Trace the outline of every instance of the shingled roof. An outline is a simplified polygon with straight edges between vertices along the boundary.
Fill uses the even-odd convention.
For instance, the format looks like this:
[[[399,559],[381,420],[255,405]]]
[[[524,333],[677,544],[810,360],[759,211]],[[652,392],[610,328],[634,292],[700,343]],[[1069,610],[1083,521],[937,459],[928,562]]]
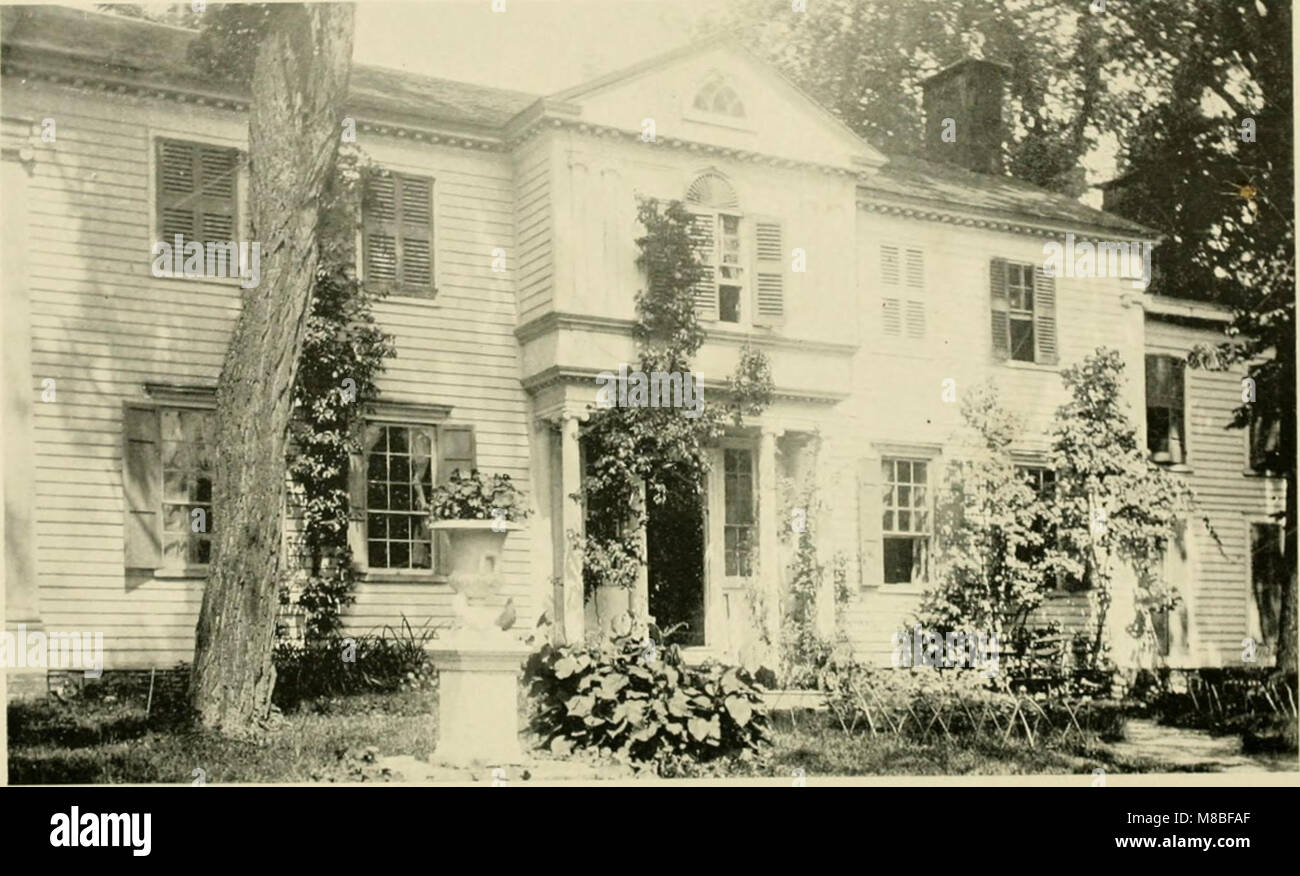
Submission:
[[[117,15],[59,7],[0,7],[4,59],[55,64],[67,72],[113,76],[160,87],[181,85],[247,99],[248,93],[226,83],[215,83],[188,62],[188,49],[198,32]],[[357,111],[371,111],[387,120],[446,124],[481,131],[500,130],[510,119],[538,100],[538,95],[441,79],[369,65],[354,65],[351,75],[348,108]]]
[[[220,96],[249,98],[226,85],[213,82],[188,62],[188,49],[198,32],[111,14],[52,6],[0,7],[0,26],[6,70],[15,62],[75,75],[113,78],[161,88],[183,87]],[[867,197],[974,213],[1010,220],[1030,221],[1064,229],[1099,230],[1146,238],[1159,236],[1146,227],[1011,177],[973,173],[958,166],[893,154],[887,163],[859,185]],[[366,65],[353,66],[347,109],[386,121],[452,128],[486,134],[500,133],[509,121],[543,96]],[[596,81],[603,83],[680,55],[684,50],[677,49]],[[563,98],[584,90],[581,86],[558,94]]]
[[[1048,226],[1060,226],[1065,230],[1102,230],[1143,239],[1154,239],[1161,236],[1156,231],[1111,213],[1096,209],[1069,197],[1005,175],[998,176],[973,172],[957,165],[890,153],[889,162],[859,186],[869,194],[878,194],[892,201],[918,202],[937,208],[960,209],[1009,220],[1036,221]]]

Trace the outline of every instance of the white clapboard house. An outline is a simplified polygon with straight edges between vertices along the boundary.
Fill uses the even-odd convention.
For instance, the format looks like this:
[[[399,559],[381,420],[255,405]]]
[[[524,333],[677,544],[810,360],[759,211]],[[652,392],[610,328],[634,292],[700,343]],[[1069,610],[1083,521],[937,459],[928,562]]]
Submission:
[[[526,94],[358,65],[346,105],[361,148],[396,181],[367,223],[360,270],[392,291],[376,312],[397,342],[368,431],[379,452],[408,457],[413,494],[359,499],[354,534],[365,577],[347,621],[353,631],[447,619],[451,596],[420,518],[384,529],[369,520],[395,520],[454,467],[507,473],[527,491],[535,513],[506,542],[507,586],[527,623],[549,608],[557,636],[578,640],[596,621],[566,532],[580,530],[581,425],[596,397],[596,374],[636,360],[633,334],[638,196],[682,200],[698,216],[711,277],[696,298],[709,338],[695,361],[707,395],[722,386],[747,341],[771,357],[775,401],[717,445],[708,493],[694,525],[653,525],[651,536],[679,540],[658,551],[636,597],[662,623],[686,622],[688,655],[742,660],[755,635],[754,595],[785,587],[792,550],[788,483],[816,485],[818,555],[828,566],[822,626],[832,628],[833,564],[850,594],[842,627],[864,657],[887,662],[891,639],[936,573],[933,500],[960,415],[942,391],[992,380],[1023,423],[1024,467],[1043,466],[1047,425],[1064,396],[1058,369],[1106,344],[1126,360],[1128,404],[1156,459],[1187,474],[1220,541],[1190,523],[1167,567],[1185,599],[1165,625],[1156,658],[1181,667],[1240,663],[1243,637],[1256,637],[1266,661],[1275,628],[1281,482],[1253,470],[1250,433],[1224,428],[1240,396],[1240,374],[1188,370],[1180,360],[1196,343],[1217,341],[1227,315],[1211,307],[1149,296],[1129,278],[1045,277],[1044,244],[1065,238],[1152,242],[1156,232],[1000,173],[1002,71],[990,62],[963,61],[926,82],[933,161],[881,154],[769,66],[725,39],[683,48],[554,95]],[[239,304],[239,280],[153,276],[151,244],[180,232],[211,240],[247,240],[247,94],[230,91],[186,66],[193,31],[56,6],[3,8],[3,219],[6,628],[104,632],[107,669],[169,667],[191,657],[209,546],[181,522],[211,499],[211,481],[192,445],[201,440]],[[1079,629],[1087,595],[1062,589],[1041,611]],[[937,126],[953,118],[957,142],[944,143]]]

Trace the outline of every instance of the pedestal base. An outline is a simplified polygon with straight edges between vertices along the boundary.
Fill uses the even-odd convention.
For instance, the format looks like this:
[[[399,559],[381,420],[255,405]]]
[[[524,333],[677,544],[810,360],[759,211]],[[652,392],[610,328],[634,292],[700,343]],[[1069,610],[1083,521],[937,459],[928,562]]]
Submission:
[[[433,762],[453,766],[520,764],[525,760],[519,741],[517,679],[530,649],[511,640],[487,641],[458,637],[455,641],[439,640],[440,647],[429,651],[434,665],[439,670],[439,704],[437,744],[432,756]]]

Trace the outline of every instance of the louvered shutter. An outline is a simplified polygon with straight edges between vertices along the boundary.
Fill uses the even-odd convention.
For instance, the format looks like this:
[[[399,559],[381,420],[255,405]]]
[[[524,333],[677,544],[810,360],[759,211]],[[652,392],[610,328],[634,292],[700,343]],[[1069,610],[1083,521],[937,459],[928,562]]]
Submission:
[[[123,435],[123,479],[125,518],[124,529],[125,567],[155,569],[162,565],[161,537],[161,428],[158,412],[155,408],[129,405],[124,408]]]
[[[453,471],[458,470],[467,477],[477,467],[474,429],[468,426],[443,426],[438,428],[436,436],[438,466],[435,476],[437,484],[445,484]],[[445,531],[437,531],[434,549],[434,569],[437,574],[447,574],[449,570],[450,545]]]
[[[906,311],[906,332],[908,337],[912,339],[924,339],[926,329],[924,302],[908,300]]]
[[[399,244],[400,254],[401,282],[403,287],[414,292],[426,294],[433,289],[432,230],[432,182],[430,178],[403,175],[397,178],[399,193],[401,228]]]
[[[238,151],[234,149],[160,138],[157,143],[157,211],[160,239],[172,246],[177,233],[186,241],[209,242],[235,242],[237,226],[237,191]]]
[[[754,325],[769,326],[782,324],[785,316],[784,295],[785,262],[783,225],[779,219],[757,216],[754,221],[755,235],[755,288]]]
[[[368,454],[377,441],[382,426],[370,423],[366,423],[362,432],[360,449],[349,454],[348,484],[349,502],[349,517],[348,542],[354,558],[368,565],[368,548],[366,539],[367,477]]]
[[[441,426],[437,433],[437,448],[438,466],[436,477],[438,483],[446,483],[452,471],[458,469],[462,475],[468,476],[477,466],[475,458],[476,454],[475,437],[473,427],[467,426]]]
[[[694,241],[697,257],[701,264],[701,275],[694,289],[695,306],[698,313],[707,318],[716,319],[718,315],[718,304],[717,283],[715,273],[715,233],[716,217],[712,214],[695,214],[692,221],[691,234]]]
[[[397,243],[400,234],[397,205],[397,182],[393,175],[379,172],[368,175],[364,204],[364,264],[366,281],[383,285],[396,283],[398,279]]]
[[[1008,303],[1006,279],[1006,259],[994,258],[990,263],[991,318],[992,347],[996,358],[1009,359],[1010,351]]]
[[[923,255],[920,249],[905,249],[904,275],[906,292],[910,296],[923,296],[925,288]],[[925,305],[923,298],[909,297],[906,306],[906,328],[907,336],[912,339],[924,339],[926,326]]]
[[[1056,293],[1055,278],[1047,274],[1042,265],[1035,266],[1034,279],[1035,361],[1041,364],[1056,365],[1059,359],[1056,314]]]
[[[884,333],[889,336],[900,336],[902,324],[901,304],[900,300],[896,298],[884,298],[882,302],[882,326]]]
[[[882,528],[882,489],[881,462],[878,457],[866,457],[858,460],[859,542],[862,566],[862,581],[864,585],[880,585],[883,579]]]
[[[881,285],[888,289],[895,290],[900,287],[902,275],[899,248],[893,245],[881,244],[880,251]],[[902,303],[900,298],[893,295],[882,296],[882,332],[888,336],[900,336],[902,328]]]
[[[880,249],[881,271],[881,280],[883,285],[894,287],[900,286],[901,281],[901,269],[899,251],[898,246],[888,245],[882,245]]]

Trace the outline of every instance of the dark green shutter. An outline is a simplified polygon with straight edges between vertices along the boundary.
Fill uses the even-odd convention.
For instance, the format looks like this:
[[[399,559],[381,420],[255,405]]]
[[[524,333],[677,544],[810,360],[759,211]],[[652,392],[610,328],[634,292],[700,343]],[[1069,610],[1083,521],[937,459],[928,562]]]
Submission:
[[[403,287],[417,294],[427,294],[433,287],[432,224],[432,180],[426,177],[402,176],[398,178],[400,194],[401,234],[399,244],[401,256],[400,261]]]
[[[778,218],[756,217],[755,222],[755,302],[753,324],[760,326],[780,325],[785,318],[784,293],[785,261],[782,223]]]
[[[715,231],[716,217],[712,214],[695,214],[692,220],[691,233],[697,257],[701,264],[701,274],[694,290],[696,312],[708,319],[718,319],[718,296],[714,265],[715,257]]]
[[[1035,358],[1037,363],[1055,365],[1059,360],[1056,313],[1056,295],[1055,278],[1047,274],[1042,266],[1037,265],[1034,272],[1034,286]]]
[[[1010,351],[1008,304],[1006,278],[1006,259],[994,258],[990,263],[991,317],[992,347],[996,358],[1009,359]]]
[[[160,138],[157,142],[156,175],[157,216],[160,239],[170,245],[178,233],[187,241],[235,242],[237,230],[237,191],[238,151],[230,148]],[[180,261],[182,254],[176,253],[174,257]]]
[[[433,231],[433,182],[432,178],[375,171],[368,176],[364,204],[364,262],[367,282],[391,286],[403,294],[430,297],[434,290]]]
[[[124,408],[123,437],[123,481],[125,505],[124,538],[126,568],[157,569],[162,563],[161,536],[161,435],[159,414],[155,408],[129,405]]]
[[[477,468],[475,438],[473,427],[467,426],[441,426],[436,433],[437,443],[438,467],[436,475],[438,484],[445,483],[453,470],[459,470],[464,475],[468,475]]]

